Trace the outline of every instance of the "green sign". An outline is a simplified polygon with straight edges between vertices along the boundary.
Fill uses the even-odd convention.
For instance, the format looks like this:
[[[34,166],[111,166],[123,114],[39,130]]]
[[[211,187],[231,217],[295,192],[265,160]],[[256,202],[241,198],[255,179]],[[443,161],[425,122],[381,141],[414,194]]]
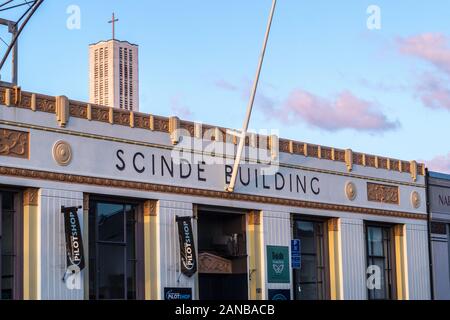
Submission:
[[[285,246],[267,246],[267,259],[268,281],[270,283],[290,283],[289,255],[289,247]]]

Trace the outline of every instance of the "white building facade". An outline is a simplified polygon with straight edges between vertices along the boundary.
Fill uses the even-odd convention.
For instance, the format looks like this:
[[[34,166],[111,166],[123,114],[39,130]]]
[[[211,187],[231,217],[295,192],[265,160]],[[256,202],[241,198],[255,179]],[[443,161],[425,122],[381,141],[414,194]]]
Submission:
[[[12,267],[1,272],[10,282],[3,281],[1,288],[5,298],[34,299],[153,299],[185,298],[204,299],[430,299],[425,177],[425,166],[414,161],[405,161],[271,137],[250,135],[246,148],[249,161],[243,164],[233,194],[225,191],[233,160],[236,141],[225,129],[119,109],[24,92],[16,88],[0,88],[0,180],[4,229],[19,230],[14,237],[3,237],[1,246],[11,248],[10,252],[3,251],[2,259],[14,260]],[[81,272],[81,282],[72,289],[62,279],[66,271],[66,248],[64,222],[61,207],[81,207],[78,213],[81,225],[86,266]],[[177,218],[191,217],[196,272],[189,276],[183,273]],[[256,162],[258,148],[277,161],[277,171],[263,172],[264,162]],[[232,153],[223,152],[230,144]]]

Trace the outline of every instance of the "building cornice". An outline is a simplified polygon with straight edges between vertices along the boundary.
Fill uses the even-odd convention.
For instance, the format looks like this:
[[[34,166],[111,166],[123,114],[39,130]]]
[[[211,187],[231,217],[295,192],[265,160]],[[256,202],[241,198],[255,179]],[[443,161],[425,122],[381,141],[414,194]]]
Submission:
[[[10,107],[27,109],[37,112],[56,113],[57,119],[61,119],[61,112],[63,111],[64,121],[59,121],[59,125],[68,123],[70,117],[122,126],[166,133],[171,134],[173,130],[184,129],[193,137],[202,136],[202,132],[197,132],[199,127],[193,122],[180,120],[175,117],[171,118],[136,112],[111,107],[107,107],[71,100],[64,97],[64,108],[56,108],[61,97],[56,97],[26,92],[17,87],[13,88],[0,87],[0,104]],[[409,173],[414,183],[419,175],[425,176],[425,164],[419,164],[415,161],[406,161],[362,153],[354,152],[349,149],[345,150],[285,139],[279,139],[278,146],[280,152],[296,155],[345,163],[349,172],[353,170],[351,166],[356,165],[392,171]],[[230,137],[227,133],[227,128],[211,126],[203,123],[199,130],[203,131],[213,129],[217,133],[209,138],[215,140],[220,136],[223,142],[229,141]],[[246,138],[246,146],[252,146],[252,140],[257,141],[267,139],[267,150],[273,146],[271,137],[267,136],[256,135],[254,139]],[[236,145],[237,139],[231,139]],[[171,122],[172,118],[178,121]]]
[[[311,201],[297,200],[275,197],[235,193],[231,193],[223,191],[217,191],[195,188],[183,187],[149,183],[87,176],[35,170],[10,167],[0,166],[0,175],[9,176],[34,180],[44,180],[56,182],[98,186],[102,187],[124,189],[128,189],[151,192],[164,193],[220,199],[251,202],[257,204],[259,203],[321,210],[347,212],[368,215],[388,216],[392,217],[413,219],[420,220],[427,220],[426,214],[413,213],[407,212],[353,206],[315,202]]]

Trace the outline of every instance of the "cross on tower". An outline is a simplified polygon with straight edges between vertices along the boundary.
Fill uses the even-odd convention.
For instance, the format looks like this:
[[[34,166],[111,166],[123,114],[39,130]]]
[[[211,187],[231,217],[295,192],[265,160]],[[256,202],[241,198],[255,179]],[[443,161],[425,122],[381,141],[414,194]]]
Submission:
[[[109,21],[107,22],[112,24],[112,39],[115,40],[115,22],[119,21],[119,19],[116,19],[115,16],[114,11],[112,14],[112,19]]]

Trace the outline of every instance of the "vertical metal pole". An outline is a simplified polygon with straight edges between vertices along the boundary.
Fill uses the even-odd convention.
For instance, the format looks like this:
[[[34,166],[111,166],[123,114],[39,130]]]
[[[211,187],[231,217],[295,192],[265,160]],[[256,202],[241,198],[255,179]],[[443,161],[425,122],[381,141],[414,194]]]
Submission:
[[[18,82],[18,40],[16,40],[16,41],[13,48],[12,55],[12,61],[11,59],[12,65],[12,81],[13,85],[17,86]],[[13,37],[16,37],[17,35],[17,27],[14,27],[13,33]]]
[[[264,59],[266,49],[271,27],[277,1],[273,0],[268,22],[264,41],[255,78],[248,105],[246,115],[241,133],[240,134],[240,139],[235,160],[234,164],[231,178],[229,186],[225,189],[229,192],[233,192],[234,190],[235,184],[243,150],[245,144],[245,140],[252,111],[253,106],[258,85],[261,71]]]

